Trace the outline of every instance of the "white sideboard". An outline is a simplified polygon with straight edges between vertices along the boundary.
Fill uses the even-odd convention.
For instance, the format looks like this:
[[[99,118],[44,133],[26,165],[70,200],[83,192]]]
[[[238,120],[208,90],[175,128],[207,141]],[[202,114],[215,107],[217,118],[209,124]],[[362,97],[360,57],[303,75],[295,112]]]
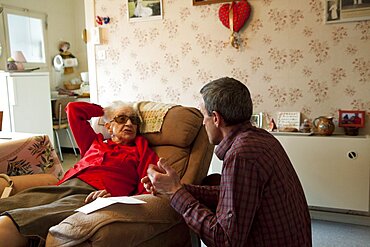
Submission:
[[[336,209],[354,211],[369,212],[370,180],[370,138],[359,136],[353,137],[341,135],[335,136],[276,136],[287,152],[303,186],[309,206],[320,207],[327,209]]]
[[[362,136],[354,136],[354,137],[342,135],[324,136],[302,136],[280,135],[276,137],[281,143],[285,149],[302,183],[309,206],[317,207],[329,211],[332,209],[342,211],[351,212],[353,211],[367,213],[369,212],[370,191],[370,138]],[[211,166],[210,173],[221,173],[221,163],[214,155]]]

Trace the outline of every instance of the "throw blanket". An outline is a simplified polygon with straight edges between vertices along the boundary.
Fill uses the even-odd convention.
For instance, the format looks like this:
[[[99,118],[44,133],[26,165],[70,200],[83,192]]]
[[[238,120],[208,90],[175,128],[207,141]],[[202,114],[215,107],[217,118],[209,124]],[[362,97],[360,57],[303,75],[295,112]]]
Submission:
[[[169,104],[161,103],[146,101],[142,101],[134,104],[134,108],[139,112],[142,123],[140,130],[140,133],[144,134],[145,133],[151,133],[160,132],[163,122],[164,118],[168,111],[170,109],[176,105],[174,104]]]

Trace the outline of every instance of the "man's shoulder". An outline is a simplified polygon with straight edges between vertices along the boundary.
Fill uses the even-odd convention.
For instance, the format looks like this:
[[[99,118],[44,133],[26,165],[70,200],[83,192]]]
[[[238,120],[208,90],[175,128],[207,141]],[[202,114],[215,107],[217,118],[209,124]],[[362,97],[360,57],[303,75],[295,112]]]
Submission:
[[[235,140],[236,143],[245,144],[249,144],[253,146],[253,145],[266,144],[273,143],[277,141],[277,139],[272,135],[270,133],[263,129],[255,128],[250,128],[252,129],[248,129],[241,131],[236,135]]]

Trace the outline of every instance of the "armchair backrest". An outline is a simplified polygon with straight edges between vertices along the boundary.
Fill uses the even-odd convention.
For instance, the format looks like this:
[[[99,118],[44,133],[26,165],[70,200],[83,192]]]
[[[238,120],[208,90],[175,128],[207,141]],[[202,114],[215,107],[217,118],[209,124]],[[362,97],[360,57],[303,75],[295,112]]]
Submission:
[[[200,184],[201,180],[206,176],[211,162],[214,146],[210,144],[206,132],[202,123],[203,121],[203,117],[199,110],[193,107],[175,106],[168,110],[165,116],[161,130],[159,133],[151,133],[143,134],[148,140],[154,151],[161,157],[167,158],[169,162],[180,175],[182,183]]]

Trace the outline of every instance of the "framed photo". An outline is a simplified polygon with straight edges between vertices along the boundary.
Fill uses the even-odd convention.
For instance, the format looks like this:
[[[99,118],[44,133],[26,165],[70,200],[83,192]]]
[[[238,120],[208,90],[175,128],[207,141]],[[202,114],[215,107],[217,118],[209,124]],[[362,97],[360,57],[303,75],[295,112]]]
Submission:
[[[365,125],[365,111],[351,110],[339,110],[339,119],[338,126],[341,127],[348,127],[363,128]]]
[[[370,20],[370,0],[325,0],[325,23],[333,23],[353,21]]]
[[[296,128],[298,131],[300,127],[300,112],[278,112],[277,117],[277,123],[276,121],[277,127],[278,129],[289,128]]]
[[[251,117],[251,124],[256,127],[261,128],[262,124],[261,114],[253,114]]]
[[[127,0],[127,7],[129,23],[130,22],[144,21],[153,20],[158,20],[163,18],[162,15],[162,0]]]
[[[193,5],[202,5],[213,4],[220,3],[231,2],[234,0],[191,0],[193,1]]]

